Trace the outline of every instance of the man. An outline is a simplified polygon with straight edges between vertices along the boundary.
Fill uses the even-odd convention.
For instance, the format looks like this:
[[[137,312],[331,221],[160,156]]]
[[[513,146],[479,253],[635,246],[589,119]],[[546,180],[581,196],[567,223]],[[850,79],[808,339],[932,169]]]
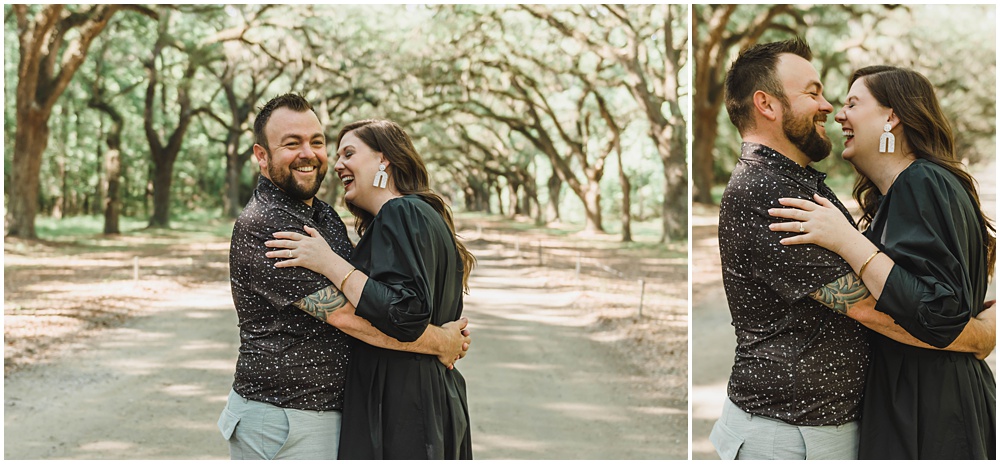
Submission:
[[[232,459],[337,459],[344,380],[352,338],[390,349],[436,355],[448,366],[464,354],[468,341],[464,319],[440,327],[430,326],[414,343],[403,343],[384,335],[359,316],[341,292],[321,275],[302,267],[274,268],[276,259],[266,258],[266,243],[275,231],[304,231],[305,224],[318,230],[337,254],[348,259],[352,248],[344,223],[328,204],[314,198],[328,169],[325,137],[319,120],[309,103],[299,95],[287,94],[273,98],[260,111],[254,122],[254,151],[261,173],[255,193],[236,222],[232,236],[230,260],[232,294],[239,319],[241,345],[232,392],[219,420],[219,427],[229,444]]]
[[[826,176],[808,165],[829,155],[832,146],[823,126],[833,107],[822,95],[823,86],[811,61],[811,51],[805,41],[796,40],[756,45],[740,53],[726,77],[726,105],[730,118],[743,138],[742,154],[720,204],[719,237],[725,287],[738,343],[723,414],[713,428],[710,439],[723,459],[857,459],[859,406],[869,356],[863,325],[897,341],[927,347],[896,325],[889,316],[874,310],[875,301],[851,267],[835,254],[815,245],[785,246],[778,241],[792,234],[769,231],[769,225],[780,220],[769,215],[768,208],[781,208],[779,197],[810,199],[817,193],[831,201],[850,219],[850,215],[824,181]],[[949,350],[990,353],[992,343],[975,320]]]

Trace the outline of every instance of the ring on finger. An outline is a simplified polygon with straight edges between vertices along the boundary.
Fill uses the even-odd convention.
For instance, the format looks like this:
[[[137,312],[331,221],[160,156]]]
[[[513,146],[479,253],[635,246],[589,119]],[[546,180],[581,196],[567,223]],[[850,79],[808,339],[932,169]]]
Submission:
[[[799,222],[799,233],[803,233],[805,232],[804,225],[802,222]]]
[[[293,253],[291,249],[290,249],[288,250],[287,251],[287,257],[289,258],[293,258]]]

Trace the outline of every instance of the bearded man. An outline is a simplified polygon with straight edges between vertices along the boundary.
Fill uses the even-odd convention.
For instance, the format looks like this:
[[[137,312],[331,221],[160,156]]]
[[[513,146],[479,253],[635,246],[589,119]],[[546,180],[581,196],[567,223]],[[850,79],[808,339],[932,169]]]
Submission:
[[[732,65],[726,80],[726,103],[729,116],[743,138],[742,155],[735,169],[720,204],[719,238],[724,284],[737,337],[737,350],[722,416],[713,428],[710,439],[723,459],[857,459],[859,408],[868,360],[868,347],[862,324],[824,308],[824,290],[849,281],[854,274],[852,268],[835,254],[815,245],[788,247],[778,241],[786,235],[771,232],[768,225],[779,220],[768,215],[768,209],[782,207],[777,200],[784,197],[812,199],[814,194],[822,195],[851,217],[824,180],[826,176],[808,165],[829,155],[832,146],[823,126],[834,107],[824,98],[818,72],[811,64],[811,52],[804,40],[794,40],[756,45],[742,52]],[[847,305],[871,298],[862,285],[856,299],[846,301]]]
[[[266,243],[276,231],[303,231],[306,225],[319,231],[333,250],[347,260],[353,249],[343,222],[331,206],[315,197],[328,170],[326,138],[321,124],[311,105],[300,95],[289,93],[273,98],[261,108],[254,121],[255,144],[253,150],[261,173],[256,189],[234,226],[230,251],[230,275],[233,298],[239,320],[240,346],[233,386],[218,425],[234,459],[337,459],[338,453],[345,380],[352,344],[359,341],[389,349],[436,355],[446,366],[463,356],[469,341],[465,318],[437,327],[432,325],[413,343],[403,343],[378,331],[368,321],[354,314],[354,308],[337,288],[322,275],[302,267],[275,268],[276,258],[268,258]]]

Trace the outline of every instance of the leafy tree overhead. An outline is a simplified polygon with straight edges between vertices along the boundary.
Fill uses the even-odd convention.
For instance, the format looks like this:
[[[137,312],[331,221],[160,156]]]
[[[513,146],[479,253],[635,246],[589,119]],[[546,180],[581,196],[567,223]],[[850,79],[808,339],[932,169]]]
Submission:
[[[252,161],[252,122],[260,105],[273,96],[290,91],[301,93],[314,104],[330,143],[331,165],[336,159],[335,135],[347,122],[368,118],[390,118],[405,126],[429,164],[435,188],[460,210],[495,213],[540,224],[575,223],[592,233],[613,230],[626,242],[653,229],[661,242],[687,240],[688,162],[695,201],[709,202],[736,162],[740,141],[722,111],[722,79],[736,52],[754,42],[802,35],[812,43],[830,101],[837,105],[849,72],[863,65],[888,62],[923,70],[939,89],[946,112],[954,118],[962,153],[972,163],[995,152],[995,19],[995,6],[739,5],[203,5],[5,5],[5,134],[12,142],[4,145],[6,234],[33,238],[35,216],[104,215],[106,233],[122,232],[120,218],[140,218],[151,227],[169,227],[172,213],[193,210],[226,219],[238,214],[254,187],[258,167]],[[833,156],[821,166],[837,180],[851,176],[850,166]],[[336,206],[342,187],[331,174],[318,196]]]
[[[814,5],[805,7],[793,5],[694,5],[692,18],[695,56],[693,118],[695,122],[692,156],[693,201],[713,204],[712,189],[726,180],[739,154],[739,138],[723,110],[723,81],[728,67],[739,51],[755,43],[799,36],[809,41],[814,53],[814,62],[825,85],[824,96],[839,110],[850,74],[859,67],[881,64],[909,67],[923,73],[934,83],[943,106],[955,127],[960,152],[971,162],[995,155],[995,6],[991,5]],[[832,156],[818,166],[838,178],[852,178],[854,170],[837,156]],[[828,130],[836,148],[843,138],[834,131]]]

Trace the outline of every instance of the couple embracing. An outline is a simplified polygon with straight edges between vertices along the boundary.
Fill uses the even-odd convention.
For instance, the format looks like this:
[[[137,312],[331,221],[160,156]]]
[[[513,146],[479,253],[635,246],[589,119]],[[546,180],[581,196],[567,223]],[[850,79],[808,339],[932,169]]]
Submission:
[[[230,250],[231,287],[239,321],[241,341],[233,386],[218,425],[235,459],[471,459],[471,439],[465,380],[454,366],[471,342],[462,313],[463,298],[475,259],[456,236],[450,209],[429,187],[428,171],[408,136],[395,122],[368,119],[347,125],[338,134],[334,169],[343,183],[347,207],[357,217],[356,228],[362,239],[353,247],[343,222],[331,206],[314,197],[328,169],[327,143],[321,123],[310,104],[298,94],[284,94],[271,100],[260,109],[254,123],[254,155],[262,172],[252,197],[235,223]]]
[[[720,204],[719,237],[725,288],[738,344],[722,415],[709,437],[722,458],[732,459],[995,459],[996,387],[993,373],[983,360],[995,346],[995,310],[984,299],[995,262],[995,228],[983,212],[974,182],[955,153],[954,135],[928,79],[911,70],[887,66],[865,67],[854,72],[843,108],[834,115],[846,138],[842,154],[859,172],[853,195],[862,209],[861,232],[846,209],[824,182],[825,175],[808,165],[827,157],[832,149],[823,124],[834,109],[827,101],[807,43],[797,40],[756,45],[740,53],[725,79],[728,115],[743,139],[742,154]]]

